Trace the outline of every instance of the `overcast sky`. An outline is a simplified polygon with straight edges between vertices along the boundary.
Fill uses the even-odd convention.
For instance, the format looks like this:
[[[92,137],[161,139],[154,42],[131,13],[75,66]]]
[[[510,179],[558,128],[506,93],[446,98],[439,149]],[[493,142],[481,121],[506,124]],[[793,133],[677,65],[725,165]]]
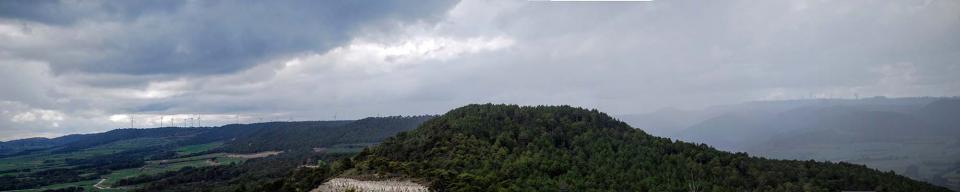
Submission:
[[[142,1],[0,1],[0,140],[103,131],[130,126],[131,116],[135,127],[158,127],[161,115],[180,120],[199,113],[204,125],[272,120],[356,119],[368,116],[438,114],[469,103],[562,104],[595,108],[614,114],[644,113],[666,107],[693,108],[757,100],[793,99],[813,96],[843,98],[880,95],[893,97],[960,96],[960,1],[845,0],[841,1],[682,1],[565,3],[516,1],[197,1],[156,0]]]

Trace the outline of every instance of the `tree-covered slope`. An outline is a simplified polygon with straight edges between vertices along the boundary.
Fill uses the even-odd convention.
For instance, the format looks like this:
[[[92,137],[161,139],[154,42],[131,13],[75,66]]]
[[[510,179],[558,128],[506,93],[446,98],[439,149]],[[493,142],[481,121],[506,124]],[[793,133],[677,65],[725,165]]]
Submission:
[[[444,191],[827,191],[850,190],[904,191],[948,191],[945,189],[909,179],[890,172],[879,172],[860,165],[824,162],[775,160],[750,157],[743,153],[730,153],[716,150],[705,145],[697,145],[651,136],[597,111],[565,106],[522,107],[513,105],[487,105],[464,106],[426,122],[415,130],[401,133],[384,141],[381,145],[366,150],[350,161],[341,164],[353,167],[344,174],[356,176],[397,176],[418,178],[430,183],[432,188]]]
[[[353,121],[326,121],[294,123],[257,130],[247,135],[228,141],[224,150],[230,152],[254,152],[278,150],[309,150],[313,148],[327,147],[337,144],[360,143],[375,143],[403,131],[412,130],[433,116],[392,116],[390,117],[371,117]]]

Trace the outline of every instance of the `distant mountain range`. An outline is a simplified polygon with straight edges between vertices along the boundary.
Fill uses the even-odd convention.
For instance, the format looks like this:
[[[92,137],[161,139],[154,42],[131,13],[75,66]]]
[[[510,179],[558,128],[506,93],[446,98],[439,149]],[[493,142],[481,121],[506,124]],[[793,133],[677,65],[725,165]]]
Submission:
[[[878,97],[862,99],[830,99],[752,102],[741,104],[715,107],[699,111],[665,110],[647,114],[619,117],[638,129],[651,130],[652,134],[677,138],[686,141],[709,144],[723,150],[740,151],[764,157],[786,159],[843,161],[862,164],[883,170],[889,170],[918,179],[960,190],[960,98],[940,98],[932,97],[910,98],[887,98]]]
[[[53,150],[59,153],[74,151],[123,140],[142,138],[175,138],[179,145],[199,144],[222,141],[227,143],[225,150],[233,152],[249,152],[297,149],[303,148],[307,149],[341,143],[353,143],[376,142],[400,132],[411,129],[433,116],[418,116],[406,117],[395,116],[391,117],[374,117],[357,120],[325,121],[273,122],[246,124],[233,124],[216,127],[170,127],[137,129],[129,128],[112,130],[107,132],[88,134],[76,134],[53,138],[30,138],[14,140],[0,143],[0,157],[22,155],[41,150]]]

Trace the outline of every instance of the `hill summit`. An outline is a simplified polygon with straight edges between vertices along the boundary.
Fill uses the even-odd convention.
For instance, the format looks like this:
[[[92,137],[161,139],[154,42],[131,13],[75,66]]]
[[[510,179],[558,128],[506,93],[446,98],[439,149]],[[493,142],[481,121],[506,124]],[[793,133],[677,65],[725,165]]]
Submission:
[[[598,111],[566,106],[525,106],[484,104],[461,107],[426,122],[417,129],[399,134],[386,140],[382,144],[364,151],[344,165],[350,167],[343,175],[356,177],[367,176],[412,178],[427,184],[433,189],[440,191],[829,191],[852,190],[902,191],[948,191],[947,189],[916,181],[888,172],[880,172],[861,165],[828,162],[777,160],[751,157],[744,153],[731,153],[716,150],[708,146],[688,143],[649,135]]]

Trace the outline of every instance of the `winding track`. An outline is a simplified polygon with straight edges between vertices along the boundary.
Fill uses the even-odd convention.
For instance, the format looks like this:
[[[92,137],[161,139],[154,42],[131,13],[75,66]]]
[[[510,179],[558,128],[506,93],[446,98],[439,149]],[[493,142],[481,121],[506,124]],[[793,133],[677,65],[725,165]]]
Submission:
[[[109,187],[104,187],[100,186],[103,182],[107,180],[108,179],[104,178],[102,179],[97,183],[92,186],[98,189],[109,189]]]

